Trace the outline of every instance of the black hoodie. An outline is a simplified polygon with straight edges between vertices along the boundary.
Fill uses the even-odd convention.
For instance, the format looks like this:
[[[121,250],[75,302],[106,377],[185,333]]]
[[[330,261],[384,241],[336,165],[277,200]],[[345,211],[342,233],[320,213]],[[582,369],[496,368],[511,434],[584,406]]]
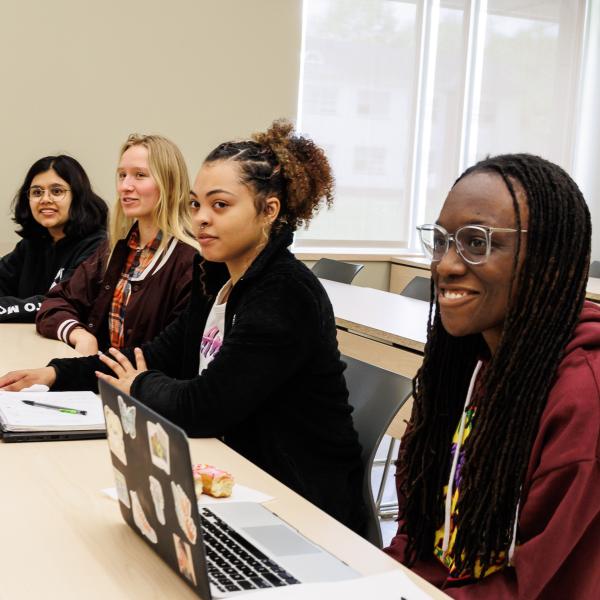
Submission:
[[[76,267],[94,252],[99,244],[106,238],[106,232],[102,228],[82,238],[65,237],[54,243],[50,235],[37,238],[27,238],[20,241],[12,252],[0,259],[0,322],[34,322],[36,314],[45,295],[52,286],[69,278]]]

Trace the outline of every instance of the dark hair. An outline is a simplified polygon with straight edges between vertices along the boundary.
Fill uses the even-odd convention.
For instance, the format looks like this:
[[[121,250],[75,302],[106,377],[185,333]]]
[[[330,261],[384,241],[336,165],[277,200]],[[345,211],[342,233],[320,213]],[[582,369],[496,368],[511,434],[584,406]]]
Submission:
[[[286,223],[294,230],[299,226],[307,224],[318,210],[323,199],[329,207],[333,200],[334,179],[331,168],[323,150],[311,140],[294,134],[292,124],[285,120],[276,120],[266,132],[255,133],[250,140],[226,142],[215,148],[205,159],[205,164],[222,160],[233,160],[240,163],[243,183],[252,187],[256,195],[255,199],[257,212],[262,212],[267,198],[274,196],[280,200],[281,206],[280,212],[273,225],[273,232],[278,230]]]
[[[476,577],[474,566],[479,559],[482,577],[496,554],[510,550],[519,499],[528,491],[522,489],[532,446],[554,377],[565,347],[572,335],[584,302],[590,254],[591,228],[589,211],[577,185],[563,169],[539,157],[524,153],[487,158],[467,170],[457,181],[474,173],[487,172],[501,177],[512,197],[517,229],[528,228],[526,253],[516,282],[515,275],[520,246],[516,249],[511,286],[516,285],[514,299],[508,308],[499,345],[478,383],[475,425],[465,445],[465,458],[457,508],[457,535],[453,551],[457,568]],[[400,515],[408,541],[405,559],[408,564],[433,553],[434,534],[444,520],[443,489],[449,478],[451,440],[460,417],[473,370],[485,347],[481,334],[458,338],[450,336],[443,328],[438,305],[433,321],[434,285],[424,360],[413,382],[414,404],[410,422],[400,450],[398,468],[404,505]],[[529,222],[522,225],[515,189],[524,191],[529,211]]]
[[[60,177],[70,185],[72,198],[69,213],[69,219],[64,228],[65,236],[82,238],[99,229],[106,229],[107,223],[108,208],[103,199],[93,192],[88,176],[78,161],[68,155],[46,156],[38,160],[31,166],[22,185],[13,199],[12,208],[14,212],[13,220],[21,227],[16,233],[25,238],[32,238],[47,234],[47,230],[35,220],[32,214],[28,197],[28,191],[35,176],[51,169]]]

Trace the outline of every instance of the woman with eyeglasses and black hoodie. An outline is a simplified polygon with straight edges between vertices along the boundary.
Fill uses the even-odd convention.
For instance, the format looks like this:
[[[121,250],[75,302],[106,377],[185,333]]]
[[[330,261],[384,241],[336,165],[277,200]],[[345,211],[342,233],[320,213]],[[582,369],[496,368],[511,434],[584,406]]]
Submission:
[[[64,155],[42,157],[31,166],[13,202],[14,215],[13,219],[21,228],[16,232],[23,238],[11,252],[0,259],[0,322],[33,322],[40,305],[46,294],[54,285],[69,278],[75,268],[95,251],[98,246],[106,237],[108,208],[103,199],[93,192],[89,179],[82,166],[74,158]]]

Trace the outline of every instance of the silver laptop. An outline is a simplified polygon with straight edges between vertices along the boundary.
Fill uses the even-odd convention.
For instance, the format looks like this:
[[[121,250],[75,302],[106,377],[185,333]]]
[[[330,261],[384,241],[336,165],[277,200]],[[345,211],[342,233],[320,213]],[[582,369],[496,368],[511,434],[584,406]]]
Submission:
[[[313,582],[335,581],[360,577],[350,567],[306,538],[261,504],[246,502],[226,502],[203,507],[197,504],[188,440],[184,431],[136,400],[101,380],[99,384],[107,428],[107,436],[121,513],[126,522],[204,599],[232,596],[243,591]]]

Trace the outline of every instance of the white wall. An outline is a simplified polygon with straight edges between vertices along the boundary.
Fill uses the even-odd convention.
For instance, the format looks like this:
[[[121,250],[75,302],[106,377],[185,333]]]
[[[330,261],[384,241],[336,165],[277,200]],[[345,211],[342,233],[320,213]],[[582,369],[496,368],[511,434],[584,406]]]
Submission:
[[[236,137],[245,137],[279,117],[295,118],[300,54],[301,26],[301,0],[104,0],[100,2],[88,0],[1,0],[0,13],[0,77],[2,93],[0,116],[0,251],[8,251],[17,240],[8,207],[29,166],[41,156],[68,152],[82,162],[96,190],[111,204],[114,198],[114,175],[119,147],[130,132],[163,134],[178,144],[187,160],[191,178],[210,149],[222,141]]]

